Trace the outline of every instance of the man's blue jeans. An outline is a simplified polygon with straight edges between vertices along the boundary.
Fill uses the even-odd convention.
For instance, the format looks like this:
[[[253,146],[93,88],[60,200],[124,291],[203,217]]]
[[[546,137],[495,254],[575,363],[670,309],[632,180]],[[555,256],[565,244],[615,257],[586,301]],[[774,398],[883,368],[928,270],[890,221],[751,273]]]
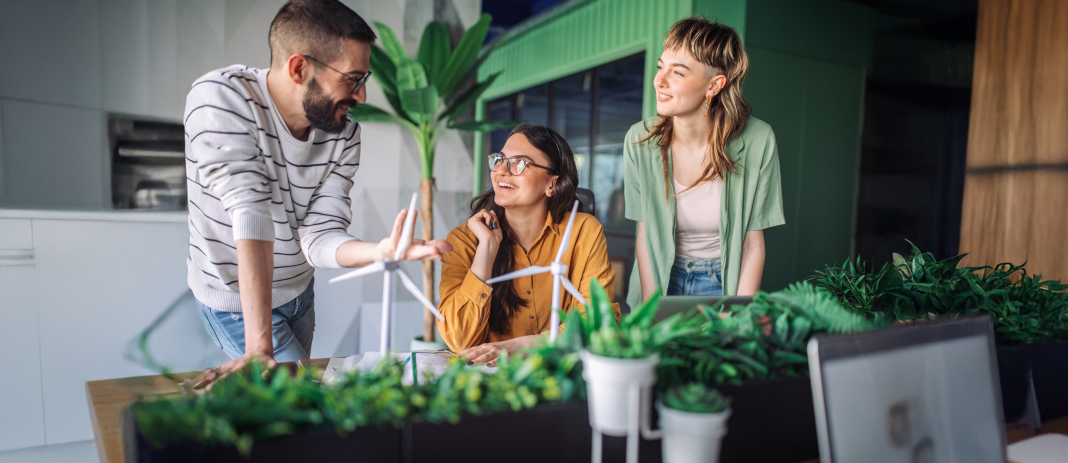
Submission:
[[[310,358],[315,325],[313,278],[305,291],[293,300],[272,310],[272,334],[274,346],[274,357],[277,362],[288,362]],[[199,308],[203,324],[218,346],[232,359],[240,358],[245,353],[245,329],[243,315],[239,311],[234,313],[217,311],[205,305],[198,300],[196,304]]]

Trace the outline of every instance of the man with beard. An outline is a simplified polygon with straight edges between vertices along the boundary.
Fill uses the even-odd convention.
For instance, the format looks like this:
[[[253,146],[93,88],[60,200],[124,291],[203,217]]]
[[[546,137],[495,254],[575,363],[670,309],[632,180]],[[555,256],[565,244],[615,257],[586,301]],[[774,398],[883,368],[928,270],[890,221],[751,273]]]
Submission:
[[[197,301],[206,330],[232,360],[204,373],[207,381],[237,370],[255,358],[272,365],[276,362],[309,358],[315,323],[313,280],[314,268],[359,267],[392,255],[398,244],[405,211],[396,217],[391,237],[377,243],[359,241],[347,233],[352,217],[349,194],[360,159],[360,126],[346,113],[349,108],[365,101],[371,43],[377,37],[361,17],[336,0],[294,0],[281,7],[270,28],[271,68],[265,70],[236,65],[207,73],[193,84],[185,106],[186,155],[190,241],[187,261],[189,285]],[[414,241],[403,259],[410,260],[438,258],[451,247],[442,241]]]

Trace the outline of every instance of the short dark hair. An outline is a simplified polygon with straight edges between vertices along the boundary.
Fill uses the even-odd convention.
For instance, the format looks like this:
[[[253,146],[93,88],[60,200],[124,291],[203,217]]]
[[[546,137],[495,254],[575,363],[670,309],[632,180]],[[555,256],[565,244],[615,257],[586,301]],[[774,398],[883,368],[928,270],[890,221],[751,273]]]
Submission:
[[[375,41],[376,35],[367,23],[355,12],[337,0],[291,0],[281,7],[271,24],[268,38],[271,52],[271,62],[284,60],[293,54],[306,54],[326,63],[338,60],[341,56],[343,38],[370,44]]]

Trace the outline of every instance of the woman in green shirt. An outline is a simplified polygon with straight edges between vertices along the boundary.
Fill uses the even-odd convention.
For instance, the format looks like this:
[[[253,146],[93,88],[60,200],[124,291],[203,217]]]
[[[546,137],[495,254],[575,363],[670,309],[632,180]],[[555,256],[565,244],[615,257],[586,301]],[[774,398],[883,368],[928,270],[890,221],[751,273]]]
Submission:
[[[753,295],[760,287],[765,257],[763,229],[784,223],[779,167],[774,134],[768,124],[750,116],[750,106],[740,94],[749,63],[738,34],[731,28],[697,16],[679,21],[668,32],[653,83],[657,93],[657,115],[630,127],[624,146],[625,217],[638,222],[636,250],[637,263],[631,278],[628,300],[632,307],[662,287],[668,295]]]

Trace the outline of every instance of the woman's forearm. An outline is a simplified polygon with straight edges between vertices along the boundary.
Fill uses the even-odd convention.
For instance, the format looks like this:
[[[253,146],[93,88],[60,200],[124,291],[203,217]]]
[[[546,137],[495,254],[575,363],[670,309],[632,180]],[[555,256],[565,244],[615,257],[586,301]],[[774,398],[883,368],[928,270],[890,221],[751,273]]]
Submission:
[[[763,230],[747,231],[743,242],[740,268],[741,270],[736,295],[743,296],[750,296],[755,295],[760,288],[765,259],[765,248]]]
[[[492,272],[492,268],[497,252],[498,244],[490,241],[484,241],[477,245],[475,254],[471,266],[471,272],[477,277],[484,282],[493,277]]]
[[[642,299],[645,300],[652,296],[656,291],[656,287],[649,259],[647,246],[643,222],[638,222],[637,228],[636,245],[636,256]]]

